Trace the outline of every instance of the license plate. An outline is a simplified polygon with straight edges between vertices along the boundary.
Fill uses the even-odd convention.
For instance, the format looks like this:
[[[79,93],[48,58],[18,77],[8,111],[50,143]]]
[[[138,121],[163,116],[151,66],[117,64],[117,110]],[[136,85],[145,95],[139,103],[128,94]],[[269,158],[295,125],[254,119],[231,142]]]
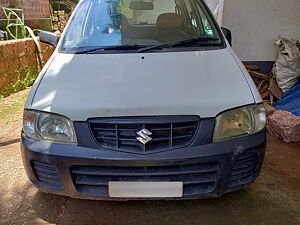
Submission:
[[[109,182],[109,193],[110,197],[115,198],[179,198],[183,196],[183,182]]]

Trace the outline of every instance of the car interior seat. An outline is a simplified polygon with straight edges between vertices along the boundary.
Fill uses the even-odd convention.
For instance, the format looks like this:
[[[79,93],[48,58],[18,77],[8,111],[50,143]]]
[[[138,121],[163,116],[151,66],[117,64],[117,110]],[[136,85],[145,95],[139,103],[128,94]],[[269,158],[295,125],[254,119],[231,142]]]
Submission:
[[[156,24],[156,29],[153,38],[161,42],[169,42],[188,39],[190,36],[184,30],[184,28],[182,20],[180,16],[174,13],[165,13],[158,16]]]

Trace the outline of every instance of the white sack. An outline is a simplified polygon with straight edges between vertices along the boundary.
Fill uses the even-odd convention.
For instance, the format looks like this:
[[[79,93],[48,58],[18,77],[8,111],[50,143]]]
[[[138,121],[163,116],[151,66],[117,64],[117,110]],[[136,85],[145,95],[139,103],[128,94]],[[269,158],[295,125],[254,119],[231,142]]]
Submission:
[[[282,90],[284,92],[288,91],[291,88],[300,80],[300,50],[299,46],[300,46],[299,42],[292,39],[286,38],[282,38],[276,42],[276,45],[279,46],[279,56],[274,66],[273,71],[275,75],[278,85]]]

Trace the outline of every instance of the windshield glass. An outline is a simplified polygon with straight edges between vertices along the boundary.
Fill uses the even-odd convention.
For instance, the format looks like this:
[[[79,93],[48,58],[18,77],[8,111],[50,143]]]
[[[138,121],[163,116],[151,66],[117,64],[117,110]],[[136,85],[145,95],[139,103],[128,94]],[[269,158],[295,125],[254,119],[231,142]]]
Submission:
[[[157,45],[199,37],[208,38],[196,44],[199,45],[220,45],[222,42],[220,35],[210,15],[201,0],[83,0],[76,11],[64,36],[60,50],[62,52],[75,52],[81,50],[87,50],[102,47],[136,47],[134,48]]]

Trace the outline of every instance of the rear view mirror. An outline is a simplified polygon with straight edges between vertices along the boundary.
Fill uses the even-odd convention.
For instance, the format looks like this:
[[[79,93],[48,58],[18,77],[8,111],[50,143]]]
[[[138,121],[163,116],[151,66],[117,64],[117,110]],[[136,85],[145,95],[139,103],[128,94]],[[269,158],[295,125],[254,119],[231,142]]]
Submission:
[[[230,45],[231,47],[232,45],[232,34],[230,30],[226,28],[222,27],[221,26],[222,31]]]
[[[59,40],[59,36],[56,34],[51,32],[45,31],[40,31],[39,38],[42,43],[45,43],[50,45],[56,48]]]
[[[129,5],[129,8],[132,10],[153,10],[154,8],[153,2],[149,2],[137,1],[131,1]]]

